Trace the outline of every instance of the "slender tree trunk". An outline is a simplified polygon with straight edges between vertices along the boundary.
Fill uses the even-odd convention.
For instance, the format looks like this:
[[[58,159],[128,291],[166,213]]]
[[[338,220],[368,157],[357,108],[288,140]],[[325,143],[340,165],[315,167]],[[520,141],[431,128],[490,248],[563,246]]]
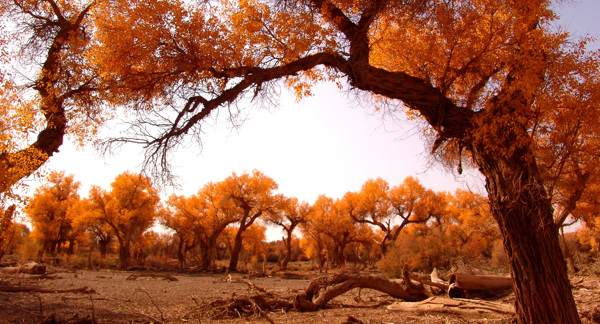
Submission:
[[[67,253],[69,255],[73,255],[74,253],[75,245],[75,243],[76,245],[75,240],[71,239],[73,240],[69,240],[69,243]]]
[[[201,244],[201,257],[202,261],[201,265],[202,269],[206,269],[205,270],[210,268],[213,262],[214,257],[213,256],[213,247],[214,246],[209,243],[207,244]]]
[[[382,254],[383,257],[387,252],[388,245],[388,241],[387,240],[383,240],[378,244],[381,250]]]
[[[177,249],[177,256],[179,263],[181,269],[185,269],[185,254],[184,250],[185,248],[184,241],[180,235],[179,240],[179,241]]]
[[[281,270],[286,270],[287,266],[291,259],[292,249],[292,236],[291,231],[287,233],[287,236],[285,240],[285,249],[286,247],[285,255],[282,261],[281,262]]]
[[[121,269],[125,268],[129,266],[130,253],[129,244],[120,240],[119,241],[119,263],[118,268]]]
[[[239,229],[236,235],[233,248],[231,252],[229,267],[228,268],[230,272],[234,272],[237,271],[237,266],[239,259],[240,252],[241,254],[243,237],[242,236],[243,230]]]
[[[519,323],[581,323],[573,297],[567,274],[567,267],[559,244],[558,231],[553,219],[553,212],[550,201],[543,186],[531,150],[525,145],[514,149],[513,153],[502,157],[494,153],[487,154],[484,147],[480,147],[473,153],[481,171],[485,176],[492,212],[499,225],[508,255],[516,298],[516,311]]]

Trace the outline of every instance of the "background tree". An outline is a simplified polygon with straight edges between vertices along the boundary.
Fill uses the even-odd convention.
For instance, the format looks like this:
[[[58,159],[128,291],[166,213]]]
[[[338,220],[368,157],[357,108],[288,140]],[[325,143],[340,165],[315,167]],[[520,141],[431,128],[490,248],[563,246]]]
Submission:
[[[45,252],[53,255],[59,251],[63,243],[68,242],[70,246],[68,252],[72,253],[75,240],[73,220],[77,211],[75,207],[80,198],[77,192],[80,183],[75,181],[73,175],[65,175],[64,171],[59,172],[53,171],[46,177],[47,183],[36,189],[34,194],[25,209],[25,213],[31,222],[33,229],[32,235],[38,239],[42,246],[40,260]]]
[[[215,254],[219,237],[228,226],[239,220],[236,213],[235,207],[227,202],[221,191],[220,183],[208,183],[195,195],[189,197],[173,196],[168,200],[168,207],[173,211],[172,218],[167,223],[169,227],[173,228],[187,243],[184,245],[191,248],[198,245],[201,255],[201,265],[202,269],[208,269],[214,265]],[[185,251],[181,252],[185,258]]]
[[[92,241],[97,244],[99,249],[101,258],[105,260],[110,244],[115,240],[114,231],[110,225],[105,222],[105,215],[108,211],[106,207],[108,196],[101,188],[94,186],[89,191],[90,198],[81,200],[80,203],[79,213],[75,217],[73,224],[75,228],[79,228],[89,233]]]
[[[0,220],[0,260],[7,250],[13,241],[15,237],[16,231],[13,222],[13,218],[16,208],[15,204],[10,206],[4,209],[4,206],[0,206],[0,214],[2,217]]]
[[[256,223],[249,227],[243,234],[243,246],[240,259],[246,264],[246,269],[248,263],[255,264],[261,261],[263,262],[263,266],[265,265],[268,249],[268,245],[266,242],[266,226]],[[264,271],[267,269],[263,268],[260,270]]]
[[[103,217],[105,222],[111,227],[114,232],[119,244],[119,267],[124,268],[128,266],[131,254],[131,244],[142,237],[145,231],[149,229],[154,223],[159,202],[159,196],[157,190],[153,187],[149,178],[139,174],[135,174],[128,172],[124,172],[116,177],[111,184],[112,192],[107,192],[98,188],[93,188],[90,192],[90,198],[94,203],[94,207]]]
[[[483,257],[491,259],[493,246],[495,241],[500,239],[501,237],[497,224],[493,218],[486,198],[472,192],[463,190],[457,190],[454,194],[448,197],[449,199],[447,210],[449,221],[451,225],[449,232],[450,239],[457,242],[465,259],[477,260]]]
[[[223,181],[219,183],[219,188],[223,201],[223,205],[227,205],[228,210],[235,215],[236,221],[239,225],[236,234],[229,264],[228,271],[237,271],[237,264],[242,247],[243,237],[243,233],[260,217],[270,212],[275,212],[277,207],[280,203],[281,197],[273,195],[273,191],[278,188],[277,182],[258,171],[254,170],[251,174],[245,172],[239,176],[234,173]]]
[[[176,239],[176,254],[179,265],[182,269],[187,268],[187,254],[195,245],[195,236],[190,222],[186,218],[179,214],[177,214],[169,208],[165,208],[160,211],[159,219],[161,224],[167,228],[173,231],[173,239]],[[167,203],[170,204],[172,199],[177,199],[172,195]]]
[[[270,212],[267,221],[283,228],[285,235],[282,239],[285,247],[285,254],[283,258],[279,263],[280,269],[282,270],[286,270],[292,256],[292,248],[293,232],[297,227],[297,226],[306,222],[308,217],[311,212],[311,206],[305,202],[299,203],[297,198],[282,198],[279,206],[275,212]]]
[[[313,209],[310,218],[310,226],[314,227],[311,229],[328,237],[325,241],[329,260],[334,268],[346,265],[346,249],[352,243],[356,243],[368,240],[371,232],[370,228],[363,224],[356,224],[350,215],[352,206],[345,201],[345,199],[337,200],[321,195],[318,198],[313,205]]]
[[[379,242],[382,255],[386,253],[389,243],[394,241],[396,234],[392,233],[393,225],[393,215],[390,211],[391,208],[388,194],[389,188],[388,182],[378,177],[376,180],[371,179],[367,180],[363,185],[359,193],[347,193],[344,197],[344,201],[351,206],[349,213],[354,221],[364,224],[368,224],[376,227],[384,234]]]

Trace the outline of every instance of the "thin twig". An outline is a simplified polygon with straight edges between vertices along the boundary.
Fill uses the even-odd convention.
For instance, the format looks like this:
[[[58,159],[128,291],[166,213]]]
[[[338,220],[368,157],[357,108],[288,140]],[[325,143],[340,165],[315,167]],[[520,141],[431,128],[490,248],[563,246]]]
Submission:
[[[165,320],[164,315],[162,311],[158,305],[156,304],[151,296],[146,290],[142,288],[138,288],[139,291],[141,291],[147,295],[151,302],[154,306],[159,312],[161,317],[161,323],[165,323]]]
[[[38,299],[39,303],[40,312],[41,316],[44,316],[43,305],[43,303],[41,297],[37,294],[32,294]]]

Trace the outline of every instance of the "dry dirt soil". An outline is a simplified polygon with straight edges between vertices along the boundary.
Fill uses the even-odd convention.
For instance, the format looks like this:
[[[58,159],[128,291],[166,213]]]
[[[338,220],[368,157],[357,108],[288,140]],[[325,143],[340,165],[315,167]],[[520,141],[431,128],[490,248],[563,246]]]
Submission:
[[[493,314],[459,314],[448,312],[411,313],[388,310],[385,304],[394,303],[394,299],[380,292],[367,289],[354,289],[330,302],[331,308],[314,312],[283,312],[269,313],[267,318],[256,316],[231,318],[217,318],[221,310],[207,305],[211,302],[249,295],[257,292],[251,285],[263,288],[279,296],[291,296],[303,291],[318,274],[313,274],[301,279],[291,279],[275,275],[255,278],[247,275],[165,273],[157,274],[174,276],[178,281],[172,281],[157,277],[142,276],[132,280],[126,280],[133,274],[151,274],[147,272],[138,272],[107,270],[90,271],[53,268],[49,272],[54,272],[49,279],[41,279],[23,274],[9,275],[0,273],[0,287],[14,286],[46,288],[52,290],[86,289],[86,292],[62,292],[58,293],[36,292],[0,292],[0,323],[39,323],[45,320],[49,323],[86,323],[119,323],[312,323],[510,323],[513,316]],[[600,282],[597,277],[577,277],[572,280],[576,297],[584,323],[594,323],[595,310],[600,304]],[[510,304],[514,299],[510,295],[498,301]]]

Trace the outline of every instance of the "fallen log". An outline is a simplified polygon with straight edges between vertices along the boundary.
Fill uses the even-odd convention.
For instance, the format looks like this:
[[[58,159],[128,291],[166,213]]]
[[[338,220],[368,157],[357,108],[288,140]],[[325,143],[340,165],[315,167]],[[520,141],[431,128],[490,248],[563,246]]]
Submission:
[[[327,303],[332,299],[354,288],[367,288],[377,290],[387,294],[392,297],[410,301],[419,301],[427,298],[423,285],[418,286],[408,282],[403,283],[392,281],[382,277],[363,275],[340,274],[332,277],[323,277],[313,280],[309,285],[305,292],[296,296],[294,300],[295,306],[299,311],[311,311],[324,308]],[[321,290],[325,291],[319,296]],[[317,298],[313,301],[316,296]]]
[[[85,293],[91,293],[95,292],[93,289],[86,287],[67,289],[52,289],[44,288],[33,286],[0,286],[0,292],[10,292],[14,293],[23,292],[51,293],[74,293],[78,292]]]
[[[449,282],[448,295],[453,298],[466,298],[472,293],[489,293],[493,294],[499,292],[512,290],[512,278],[508,276],[479,275],[475,275],[464,273],[454,273],[450,275]]]
[[[141,277],[162,278],[171,281],[178,281],[178,279],[177,278],[167,274],[153,273],[134,273],[129,276],[126,280],[135,280],[140,277]]]
[[[7,267],[1,268],[1,271],[6,274],[15,274],[19,273],[34,274],[44,274],[46,271],[46,265],[45,265],[32,262],[19,266],[11,267]]]
[[[432,297],[425,300],[417,302],[398,302],[388,306],[387,309],[392,311],[415,312],[419,313],[434,312],[449,312],[465,314],[482,313],[514,314],[515,311],[514,306],[501,303],[476,300],[443,298],[439,297]]]

